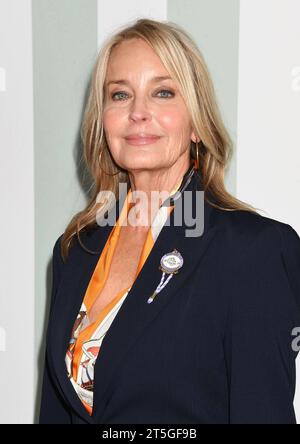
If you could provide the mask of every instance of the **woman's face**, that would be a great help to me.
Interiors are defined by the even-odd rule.
[[[105,82],[105,94],[103,123],[107,142],[115,162],[122,168],[128,171],[143,170],[157,170],[169,168],[175,164],[189,158],[190,142],[193,134],[187,109],[176,83],[171,79],[165,79],[155,80],[154,77],[170,77],[159,58],[148,44],[141,39],[134,39],[123,42],[113,49],[109,60]],[[146,143],[144,139],[130,142],[126,137],[144,133],[159,136],[156,140]]]

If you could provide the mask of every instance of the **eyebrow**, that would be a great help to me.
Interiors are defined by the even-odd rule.
[[[155,76],[149,81],[154,82],[159,82],[165,80],[172,80],[172,78],[168,76]],[[120,80],[112,80],[108,82],[107,82],[106,86],[108,86],[111,84],[120,84],[129,85],[129,83],[127,80],[123,79],[118,79]]]

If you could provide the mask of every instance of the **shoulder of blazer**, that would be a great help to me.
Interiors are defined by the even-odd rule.
[[[78,252],[85,252],[84,248],[80,244],[77,234],[74,235],[71,242],[66,260],[64,261],[61,254],[61,241],[64,233],[61,233],[55,242],[53,249],[53,261],[59,270],[59,271],[63,271],[66,266],[72,261],[73,257],[78,255]],[[93,236],[97,236],[102,229],[103,228],[96,224],[88,227],[81,230],[79,234],[81,243],[87,248],[91,248],[90,244],[90,240],[92,240]]]
[[[266,328],[274,328],[274,334],[269,340],[274,340],[277,334],[275,328],[278,328],[278,336],[284,335],[283,344],[290,345],[289,339],[293,326],[300,326],[300,237],[294,228],[289,224],[263,216],[258,216],[250,212],[235,212],[222,217],[227,219],[224,225],[226,229],[220,231],[223,235],[218,239],[221,246],[217,250],[216,260],[219,266],[218,272],[222,280],[222,290],[228,299],[229,313],[232,313],[232,318],[237,324],[242,319],[245,324],[239,323],[242,332],[252,328],[256,321],[261,320],[265,323]],[[231,321],[227,320],[227,327]],[[252,319],[253,324],[249,325]]]
[[[219,244],[224,247],[224,254],[227,255],[229,251],[231,256],[227,258],[227,264],[233,262],[236,264],[241,260],[249,255],[251,250],[255,253],[259,254],[263,250],[271,252],[275,250],[278,252],[289,252],[298,258],[300,263],[300,239],[298,234],[294,228],[288,224],[272,218],[248,211],[239,210],[235,211],[225,211],[214,208],[211,218],[212,224],[219,226]]]

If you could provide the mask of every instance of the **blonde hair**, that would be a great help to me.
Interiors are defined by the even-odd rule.
[[[128,173],[117,166],[111,155],[106,140],[102,123],[104,96],[104,85],[109,58],[114,47],[123,41],[135,38],[143,39],[155,52],[159,57],[167,70],[179,86],[189,112],[195,134],[200,138],[199,151],[199,168],[204,188],[206,201],[216,208],[227,211],[243,210],[256,213],[256,209],[229,194],[225,188],[224,181],[225,169],[232,156],[233,148],[233,143],[224,125],[219,111],[211,78],[202,54],[188,33],[172,22],[165,22],[144,18],[120,30],[105,41],[98,55],[94,68],[86,107],[81,128],[81,134],[84,160],[93,180],[92,185],[93,191],[86,208],[75,215],[67,226],[61,240],[61,254],[65,261],[73,238],[76,234],[79,242],[86,250],[80,239],[79,232],[97,224],[96,215],[105,204],[105,200],[98,203],[97,195],[105,190],[111,191],[118,200],[119,182],[129,183]],[[196,159],[195,143],[191,141],[190,153],[192,158]],[[207,194],[213,197],[213,202],[207,199]],[[101,169],[99,162],[101,157]]]

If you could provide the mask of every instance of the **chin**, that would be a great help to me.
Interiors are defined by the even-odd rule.
[[[151,159],[149,154],[146,156],[138,156],[132,155],[131,154],[130,159],[125,159],[128,161],[120,163],[124,169],[129,170],[153,169],[161,168],[162,162],[157,159],[153,159],[153,155]]]
[[[159,168],[159,166],[149,162],[134,162],[136,163],[131,163],[124,167],[127,171],[131,171],[146,170],[154,170],[158,168]]]

